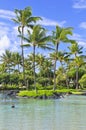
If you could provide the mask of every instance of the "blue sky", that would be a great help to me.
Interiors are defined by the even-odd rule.
[[[0,0],[0,56],[4,51],[5,49],[9,49],[13,51],[20,51],[20,47],[19,46],[20,44],[20,40],[21,39],[17,38],[18,31],[17,33],[17,26],[11,19],[15,17],[14,10],[15,9],[23,9],[28,6],[31,6],[33,14],[33,16],[41,16],[43,19],[42,23],[41,21],[40,23],[50,30],[50,31],[55,29],[55,27],[57,24],[62,27],[72,27],[74,28],[73,33],[73,37],[76,41],[77,39],[78,44],[84,47],[85,50],[86,46],[86,0],[33,0],[35,1],[31,0]]]

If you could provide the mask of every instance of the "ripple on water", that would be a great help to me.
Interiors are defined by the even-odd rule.
[[[84,96],[70,96],[63,98],[59,100],[40,100],[22,99],[15,99],[9,98],[5,100],[2,97],[2,95],[0,95],[0,130],[86,130],[86,97]],[[15,104],[16,107],[13,110],[11,107],[12,104]]]

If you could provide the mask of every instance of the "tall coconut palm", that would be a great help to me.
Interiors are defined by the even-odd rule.
[[[32,28],[33,26],[33,22],[37,22],[35,21],[42,19],[39,17],[34,17],[32,16],[32,12],[31,7],[26,7],[25,9],[21,10],[15,9],[15,11],[16,17],[12,19],[13,21],[19,25],[18,28],[18,30],[21,35],[22,36],[21,38],[21,44],[22,52],[22,59],[23,67],[23,71],[24,81],[25,79],[25,75],[24,62],[24,52],[22,44],[23,46],[23,37],[22,39],[23,36],[24,38],[24,29],[25,27],[29,27]]]
[[[74,58],[73,65],[75,65],[76,71],[76,89],[78,89],[78,73],[79,65],[83,64],[82,63],[82,58],[78,57],[78,55],[82,54],[82,51],[83,47],[79,47],[78,43],[76,42],[75,42],[69,47],[70,53],[70,54],[74,55]],[[80,62],[81,62],[81,63],[80,64]]]
[[[53,30],[52,37],[52,41],[55,47],[55,52],[57,53],[58,52],[59,44],[62,42],[66,43],[71,42],[73,41],[71,40],[69,40],[67,36],[70,35],[72,35],[72,30],[74,29],[70,27],[66,28],[62,28],[58,26],[56,26],[56,30],[54,32]],[[54,63],[55,61],[54,66],[54,89],[53,87],[54,91],[56,87],[56,78],[55,74],[56,70],[56,64],[57,60],[55,57],[55,59]]]
[[[48,85],[52,82],[52,77],[53,73],[52,70],[53,66],[52,61],[48,58],[46,58],[43,64],[43,69],[44,75],[46,78],[47,76],[48,82],[49,80]]]
[[[66,78],[66,84],[67,88],[69,88],[68,81],[69,80],[66,72],[67,70],[67,68],[66,68],[68,64],[69,60],[69,56],[71,55],[66,52],[59,51],[58,54],[58,59],[61,64],[62,72],[62,73]]]
[[[79,79],[79,75],[78,72],[79,74],[78,70],[79,72],[79,67],[81,67],[84,63],[84,61],[82,57],[78,56],[77,55],[74,61],[76,68],[76,89],[80,88],[79,87],[78,81]]]
[[[27,47],[30,46],[34,47],[33,48],[33,61],[34,75],[34,86],[37,93],[36,85],[35,72],[35,61],[36,47],[44,49],[48,48],[46,49],[50,49],[48,45],[49,44],[45,44],[48,43],[46,42],[50,40],[50,36],[46,36],[46,30],[39,25],[35,25],[33,28],[32,32],[28,30],[28,37],[24,37],[24,41],[25,39],[28,43],[26,45],[22,45]]]

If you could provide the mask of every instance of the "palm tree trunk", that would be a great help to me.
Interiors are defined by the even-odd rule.
[[[20,68],[18,63],[18,70],[20,74]]]
[[[57,59],[55,59],[54,68],[54,85],[53,90],[57,89],[56,88],[56,73],[55,75],[56,71],[56,65]],[[58,52],[58,48],[59,44],[58,42],[56,45],[56,54]]]
[[[66,84],[68,90],[69,88],[69,79],[67,75],[66,76]]]
[[[23,69],[23,73],[24,85],[25,83],[25,74],[24,61],[24,54],[23,41],[24,31],[24,27],[22,25],[22,32],[21,43],[22,55],[22,61]]]
[[[76,89],[78,89],[79,88],[78,83],[78,65],[76,68]]]
[[[11,81],[10,70],[10,65],[8,65],[9,73],[9,80],[11,86]]]
[[[33,63],[34,75],[34,87],[37,94],[36,82],[35,71],[35,44],[33,47]]]
[[[57,89],[56,88],[56,73],[55,75],[56,69],[56,61],[55,59],[54,68],[54,85],[53,90]]]

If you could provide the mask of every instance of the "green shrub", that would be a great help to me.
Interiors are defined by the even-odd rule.
[[[82,88],[86,88],[86,75],[85,73],[79,81],[80,84]]]
[[[12,89],[19,89],[19,87],[17,85],[13,84],[14,85],[6,84],[8,85],[4,84],[3,85],[3,89],[11,90]]]

